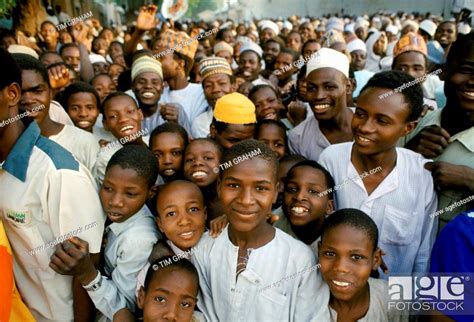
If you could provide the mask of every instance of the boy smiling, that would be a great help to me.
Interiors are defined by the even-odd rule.
[[[380,72],[373,77],[362,90],[358,100],[355,114],[352,120],[352,128],[355,139],[355,143],[344,143],[331,146],[321,154],[320,162],[333,176],[337,185],[347,178],[353,178],[378,167],[383,170],[360,179],[347,182],[342,189],[336,190],[336,209],[347,208],[354,208],[362,210],[374,220],[380,231],[379,247],[387,252],[386,262],[392,274],[408,274],[427,271],[429,258],[436,231],[437,222],[428,216],[436,210],[436,196],[431,175],[424,167],[426,161],[420,155],[408,150],[395,147],[399,138],[408,134],[413,130],[422,111],[423,93],[419,84],[407,88],[400,93],[394,94],[381,100],[379,96],[404,84],[413,81],[413,77],[398,71]]]
[[[266,219],[271,212],[272,203],[276,201],[278,191],[277,176],[278,164],[274,153],[262,143],[254,140],[246,140],[235,145],[224,154],[223,162],[227,162],[247,153],[260,149],[261,153],[224,170],[221,174],[218,187],[218,192],[228,219],[229,224],[215,240],[207,234],[203,236],[193,257],[200,279],[201,291],[198,303],[207,320],[216,321],[327,321],[329,317],[326,305],[329,296],[327,286],[322,283],[320,275],[313,273],[302,273],[315,265],[315,259],[308,247],[269,224]],[[295,277],[282,283],[276,283],[289,276]],[[274,287],[263,287],[274,283]]]

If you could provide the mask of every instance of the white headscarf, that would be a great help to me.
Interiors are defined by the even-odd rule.
[[[381,31],[376,31],[371,34],[371,35],[366,42],[367,52],[367,59],[365,67],[366,70],[370,71],[375,73],[380,71],[380,67],[379,65],[381,57],[378,55],[374,53],[373,48],[374,45],[381,35]]]

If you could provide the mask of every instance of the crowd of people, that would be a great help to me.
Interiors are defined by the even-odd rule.
[[[448,20],[434,15],[380,12],[369,16],[293,17],[237,23],[226,21],[158,21],[156,5],[142,6],[135,21],[126,28],[105,28],[93,17],[43,21],[36,35],[26,35],[19,30],[0,29],[0,162],[0,321],[296,321],[472,321],[474,312],[445,309],[424,312],[388,307],[390,277],[474,273],[474,36],[465,12]],[[472,283],[464,285],[465,294],[474,297]]]

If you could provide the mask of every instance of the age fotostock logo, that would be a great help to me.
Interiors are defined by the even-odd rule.
[[[470,314],[471,308],[467,305],[465,296],[468,289],[472,287],[472,277],[468,274],[459,273],[446,276],[429,275],[419,276],[393,276],[389,277],[388,286],[389,297],[388,306],[388,310],[407,311],[415,312],[418,314],[430,314],[430,312],[435,310],[451,314],[459,315]],[[472,300],[467,302],[473,303]]]

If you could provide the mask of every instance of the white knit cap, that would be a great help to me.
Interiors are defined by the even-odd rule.
[[[394,35],[397,35],[399,31],[398,27],[394,25],[390,25],[388,26],[387,26],[385,30],[387,31],[385,32],[389,32]]]
[[[291,30],[293,29],[293,24],[288,21],[284,21],[283,24],[282,29],[286,29]]]
[[[261,47],[255,43],[251,41],[242,43],[240,49],[240,54],[241,54],[245,51],[251,50],[257,53],[260,58],[262,57],[263,51]]]
[[[323,68],[333,68],[339,71],[344,74],[348,79],[349,75],[349,61],[348,57],[344,54],[340,52],[333,49],[327,48],[321,48],[307,63],[307,69],[306,76],[308,76],[312,71]]]
[[[105,58],[104,56],[93,53],[89,54],[89,59],[91,63],[91,64],[98,63],[107,63]]]
[[[422,21],[419,26],[419,28],[427,33],[432,37],[434,37],[437,27],[437,25],[431,20],[427,19],[427,20]]]
[[[272,21],[268,20],[263,20],[265,21],[261,21],[259,25],[262,31],[268,28],[275,32],[275,36],[279,34],[279,28],[277,24]]]
[[[350,53],[357,50],[361,50],[365,52],[367,52],[367,49],[365,43],[360,39],[354,39],[347,44],[347,48],[349,52]]]

